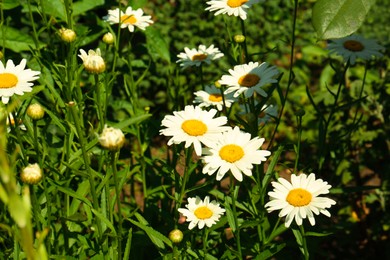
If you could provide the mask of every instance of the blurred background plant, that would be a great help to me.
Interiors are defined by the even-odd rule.
[[[199,161],[186,162],[180,147],[167,150],[166,139],[158,135],[163,116],[192,103],[194,91],[201,90],[203,83],[212,84],[236,64],[240,53],[239,45],[232,38],[242,34],[241,22],[205,11],[205,0],[138,0],[128,1],[80,0],[22,1],[2,0],[0,42],[3,64],[10,59],[17,63],[23,58],[28,59],[28,68],[42,72],[32,92],[12,99],[5,113],[11,112],[17,123],[8,125],[10,132],[6,134],[5,120],[1,127],[2,153],[1,211],[0,256],[5,259],[44,259],[46,254],[51,258],[66,256],[70,259],[116,259],[148,259],[172,257],[171,251],[185,252],[188,259],[199,257],[203,234],[184,233],[184,243],[177,245],[167,238],[174,228],[183,229],[173,209],[178,198],[172,198],[173,188],[179,189],[177,173],[188,171],[199,173],[202,169]],[[382,10],[389,5],[388,0],[376,0],[358,33],[377,40],[385,49],[383,58],[351,66],[340,80],[339,73],[344,68],[342,60],[324,50],[328,42],[319,40],[312,25],[312,9],[316,1],[306,0],[299,1],[295,34],[295,50],[291,58],[291,33],[293,26],[294,1],[273,0],[254,5],[248,13],[245,38],[250,60],[267,62],[277,66],[282,73],[278,87],[269,100],[279,107],[284,106],[284,112],[274,137],[275,119],[261,127],[260,132],[276,157],[275,173],[287,177],[296,167],[304,172],[316,172],[333,186],[331,193],[337,204],[332,210],[332,220],[324,221],[312,228],[312,232],[331,234],[308,241],[312,259],[389,258],[389,230],[390,216],[388,206],[389,184],[389,72],[389,14]],[[124,10],[127,5],[143,9],[145,13],[152,16],[153,26],[130,33],[102,20],[109,10],[119,7]],[[202,83],[197,66],[182,70],[176,62],[184,47],[197,48],[200,44],[217,46],[226,55],[211,66],[202,66]],[[209,232],[209,254],[221,259],[234,259],[232,232],[227,227],[230,221],[224,216]],[[28,208],[29,196],[18,173],[31,163],[38,163],[44,176],[39,184],[30,186],[33,223],[26,208],[23,217],[28,236],[21,235],[20,217],[11,212],[9,195],[16,196],[12,203]],[[204,196],[211,194],[222,201],[228,189],[226,184],[204,179],[204,174],[190,174],[186,194]],[[300,253],[292,233],[284,232],[268,250],[278,259],[295,259]],[[127,137],[121,152],[108,151],[97,145],[105,124],[122,130]],[[103,74],[91,74],[83,69],[82,60],[77,57],[80,49],[87,50],[100,48],[106,66]],[[241,226],[247,235],[241,239],[250,256],[257,243],[252,238],[252,228],[258,223],[254,221]],[[45,116],[36,120],[28,116],[28,107],[37,102],[44,108]],[[285,95],[291,59],[293,62],[293,80],[285,103],[282,99]],[[337,108],[333,111],[334,95],[341,80],[343,84]],[[301,137],[299,165],[295,166],[299,130]],[[113,44],[102,40],[107,31],[115,36]],[[252,201],[248,194],[239,193],[239,202]],[[72,30],[75,34],[61,34],[62,27]],[[324,120],[332,113],[324,135]],[[276,216],[270,216],[270,222],[276,222]],[[42,257],[31,256],[36,250]],[[296,113],[302,114],[298,125]],[[13,176],[8,183],[3,180],[8,176]],[[241,210],[249,206],[240,203]],[[243,210],[241,217],[250,215]],[[238,121],[233,112],[232,119]],[[283,145],[284,151],[277,152]]]

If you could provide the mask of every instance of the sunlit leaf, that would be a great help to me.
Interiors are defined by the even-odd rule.
[[[312,15],[312,19],[313,25],[317,33],[319,39],[339,38],[347,36],[357,31],[365,19],[367,14],[371,7],[375,2],[375,0],[318,0],[313,8]]]
[[[35,49],[35,44],[33,38],[28,34],[20,30],[11,27],[5,26],[3,25],[2,31],[1,29],[0,32],[0,40],[3,44],[3,38],[4,40],[4,47],[10,49],[15,52],[28,51],[31,49]],[[39,44],[38,48],[41,48],[45,46],[43,43],[37,43]],[[3,34],[4,31],[4,36]]]
[[[156,60],[160,58],[170,63],[170,54],[169,50],[168,45],[162,36],[159,30],[155,28],[151,27],[149,27],[145,30],[146,40],[147,44],[146,45],[147,49],[153,60]]]

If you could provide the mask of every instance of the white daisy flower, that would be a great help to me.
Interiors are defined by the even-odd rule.
[[[240,131],[239,127],[237,126],[232,129],[219,135],[219,138],[206,148],[202,149],[205,155],[203,158],[205,165],[202,172],[205,174],[212,175],[217,171],[216,180],[220,180],[224,177],[225,173],[230,170],[233,175],[238,181],[242,181],[243,179],[242,173],[247,176],[251,176],[252,174],[253,164],[261,164],[261,162],[267,160],[266,156],[270,156],[271,152],[266,150],[259,150],[265,139],[257,137],[251,139],[251,134]]]
[[[251,97],[255,91],[262,96],[267,97],[267,93],[262,89],[263,86],[270,83],[275,83],[278,81],[273,77],[279,74],[278,69],[274,66],[270,66],[268,63],[264,62],[260,64],[260,66],[258,62],[250,62],[247,64],[237,65],[232,69],[229,70],[230,75],[223,75],[219,82],[223,85],[227,85],[228,87],[225,92],[227,94],[234,92],[234,97],[238,97],[242,92],[246,98]]]
[[[34,71],[30,69],[25,69],[27,63],[26,59],[22,59],[19,65],[15,66],[12,60],[8,60],[5,67],[0,60],[0,96],[3,103],[6,104],[8,103],[11,96],[15,95],[22,95],[26,92],[31,92],[32,90],[33,83],[29,82],[40,78],[37,76],[41,73],[38,71]]]
[[[98,74],[104,72],[106,68],[105,62],[103,58],[101,57],[101,53],[99,48],[97,48],[96,51],[90,50],[89,49],[88,54],[82,49],[80,49],[80,53],[78,56],[82,59],[83,63],[84,66],[87,71],[91,73]]]
[[[343,57],[345,62],[349,61],[351,65],[355,65],[356,58],[360,58],[364,60],[368,60],[374,57],[381,57],[384,55],[380,51],[384,49],[381,45],[377,44],[375,40],[370,39],[366,39],[359,35],[352,35],[339,39],[334,39],[328,44],[327,49],[330,50],[330,54],[335,53]]]
[[[153,21],[151,20],[151,16],[145,15],[144,17],[144,13],[141,8],[134,10],[130,6],[126,9],[125,13],[118,8],[111,10],[108,11],[108,15],[102,18],[111,24],[116,24],[120,23],[120,26],[122,29],[127,27],[130,32],[134,32],[135,28],[136,27],[137,27],[142,30],[144,30],[151,24],[153,24]]]
[[[194,103],[199,103],[199,107],[207,107],[214,106],[220,111],[224,110],[223,109],[223,97],[220,89],[213,85],[209,85],[207,86],[206,86],[204,91],[202,90],[198,91],[193,94],[197,97],[195,97]],[[231,94],[227,94],[229,95],[224,95],[225,103],[226,107],[231,107],[232,103],[234,103],[237,99],[233,98]]]
[[[210,6],[205,9],[205,10],[212,11],[210,12],[216,11],[215,16],[219,15],[220,14],[228,14],[229,16],[233,15],[235,16],[239,16],[242,20],[246,20],[247,16],[246,9],[250,8],[253,4],[257,3],[261,0],[213,0],[206,3]]]
[[[168,127],[167,128],[160,130],[160,134],[173,137],[168,141],[168,145],[177,144],[185,142],[185,148],[188,148],[192,144],[194,145],[195,153],[200,157],[202,150],[201,143],[207,146],[213,143],[220,134],[230,128],[224,125],[227,123],[227,118],[223,116],[214,118],[218,110],[212,109],[209,111],[204,111],[198,106],[187,105],[183,111],[176,111],[172,113],[175,115],[167,115],[162,121],[162,126]]]
[[[296,225],[302,225],[303,219],[308,218],[311,225],[315,225],[315,219],[313,214],[318,215],[321,213],[329,217],[331,216],[330,212],[326,209],[337,203],[333,199],[318,196],[322,194],[328,194],[331,187],[327,182],[320,179],[315,180],[315,174],[311,173],[310,175],[303,174],[297,175],[291,175],[291,183],[283,178],[279,178],[277,182],[273,182],[271,183],[274,188],[273,191],[267,192],[271,200],[264,205],[268,212],[271,212],[275,210],[280,210],[279,217],[283,217],[286,216],[285,226],[289,227],[295,217]]]
[[[225,211],[225,209],[221,208],[218,203],[214,200],[210,202],[208,195],[205,198],[203,202],[197,195],[196,198],[192,197],[193,198],[188,198],[188,203],[185,208],[180,208],[177,210],[186,217],[186,222],[190,222],[189,227],[190,230],[197,226],[200,230],[205,226],[210,227],[218,221]]]
[[[176,56],[180,59],[176,61],[178,62],[183,69],[193,66],[199,66],[203,63],[205,63],[210,64],[212,60],[215,60],[220,58],[224,56],[224,54],[220,52],[218,48],[214,47],[214,45],[209,46],[207,49],[205,45],[199,45],[198,49],[192,48],[194,49],[190,49],[187,47],[184,48],[185,51]]]

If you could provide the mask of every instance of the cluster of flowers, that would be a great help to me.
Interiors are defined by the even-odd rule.
[[[275,76],[279,73],[276,67],[271,66],[267,63],[250,62],[246,64],[237,65],[219,80],[218,84],[228,86],[223,93],[215,86],[207,86],[204,90],[196,92],[194,101],[199,106],[186,106],[183,111],[177,111],[172,115],[167,115],[161,123],[167,128],[160,130],[161,134],[171,137],[167,145],[185,143],[186,148],[193,146],[196,154],[201,157],[204,164],[203,173],[210,175],[216,174],[216,179],[221,180],[228,171],[239,181],[243,181],[243,175],[252,176],[253,164],[262,164],[271,153],[260,149],[265,138],[254,137],[242,131],[237,127],[226,126],[227,118],[223,116],[215,117],[218,111],[231,106],[241,94],[246,98],[252,97],[256,93],[263,97],[268,97],[262,86],[277,82]],[[291,176],[291,183],[282,178],[272,183],[274,190],[269,192],[270,200],[265,206],[269,212],[280,209],[279,217],[286,217],[285,224],[287,228],[295,218],[297,225],[302,225],[302,220],[308,217],[310,224],[315,225],[314,214],[331,215],[326,209],[335,204],[334,200],[318,196],[329,193],[331,186],[326,182],[320,179],[316,179],[313,173],[308,175],[304,174]],[[32,91],[33,81],[38,79],[40,72],[25,68],[27,62],[24,58],[17,67],[11,59],[4,65],[0,60],[0,94],[1,100],[5,105],[13,95],[21,95]],[[357,34],[333,41],[327,46],[331,53],[335,53],[342,56],[345,61],[353,65],[358,57],[367,60],[374,56],[379,57],[383,56],[380,52],[383,48],[374,41],[365,39]],[[190,223],[189,228],[210,226],[217,222],[225,210],[215,201],[211,201],[207,196],[203,201],[200,197],[189,198],[186,207],[178,210],[185,216]],[[108,11],[108,15],[103,18],[111,24],[119,24],[121,28],[127,28],[132,33],[137,28],[144,30],[152,23],[151,16],[145,16],[142,9],[134,10],[129,6],[124,13],[118,8]],[[192,66],[200,66],[211,62],[224,56],[219,50],[212,45],[208,48],[204,45],[200,45],[198,49],[185,48],[185,52],[178,55],[180,65],[183,69]],[[246,21],[247,15],[246,10],[262,0],[214,0],[208,1],[206,10],[221,14],[234,15]],[[80,49],[80,57],[86,70],[91,73],[101,73],[105,71],[106,65],[99,49],[86,51]],[[105,127],[99,141],[103,147],[116,152],[122,147],[125,140],[123,133],[117,129]],[[36,184],[41,178],[41,170],[35,165],[27,167],[23,172],[23,179],[30,184]],[[75,40],[76,36],[75,31],[62,28],[59,32],[62,39],[69,43]],[[263,112],[267,114],[266,109],[271,109],[268,115],[275,117],[278,109],[271,104],[262,108]],[[109,44],[114,43],[114,36],[108,33],[103,36],[103,41]],[[213,105],[218,109],[201,110]]]

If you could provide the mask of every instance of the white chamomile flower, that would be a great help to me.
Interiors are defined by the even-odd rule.
[[[321,213],[329,217],[331,216],[330,212],[326,209],[337,203],[333,200],[325,197],[319,197],[319,195],[328,194],[331,187],[327,182],[320,179],[315,179],[315,174],[311,173],[310,175],[303,174],[291,176],[291,183],[283,178],[278,178],[277,182],[273,182],[271,183],[274,188],[273,191],[268,192],[270,199],[270,201],[264,205],[268,212],[271,212],[275,210],[280,210],[279,217],[283,217],[286,216],[285,226],[289,227],[295,217],[296,225],[302,225],[303,219],[308,218],[311,225],[315,225],[315,221],[314,214],[318,215]]]
[[[220,14],[228,14],[229,16],[233,15],[235,16],[239,16],[242,20],[246,20],[247,16],[246,9],[250,8],[253,4],[257,3],[261,0],[213,0],[206,3],[210,6],[205,9],[205,10],[212,11],[210,12],[216,11],[215,16],[219,15]]]
[[[198,49],[194,48],[190,49],[187,47],[183,48],[185,52],[183,52],[176,56],[180,59],[176,61],[178,62],[183,69],[193,66],[199,66],[203,63],[205,63],[210,64],[212,60],[215,60],[220,58],[224,56],[224,54],[220,52],[218,48],[214,47],[214,45],[207,47],[204,45],[199,45]]]
[[[134,10],[129,6],[124,13],[123,11],[122,11],[118,8],[111,10],[108,11],[108,15],[102,18],[111,24],[117,24],[119,23],[121,28],[128,28],[129,32],[134,32],[135,28],[136,27],[137,27],[142,30],[144,30],[151,24],[153,24],[153,21],[151,20],[151,16],[147,15],[143,16],[144,12],[141,8]]]
[[[220,89],[213,85],[209,85],[205,87],[205,90],[201,90],[194,93],[195,97],[194,103],[199,103],[199,107],[207,107],[214,106],[220,111],[224,110],[223,109],[223,97]],[[237,100],[230,94],[226,95],[224,95],[224,98],[226,107],[231,107],[232,103],[233,103]]]
[[[203,160],[205,164],[202,172],[205,174],[211,175],[217,172],[216,180],[220,181],[229,170],[238,181],[244,180],[242,174],[248,176],[252,175],[253,164],[261,164],[261,162],[267,160],[266,156],[270,156],[271,152],[266,150],[259,150],[265,139],[263,138],[256,137],[252,139],[250,134],[241,131],[238,126],[228,131],[220,134],[218,139],[217,139],[210,145],[206,148],[203,149],[204,155]]]
[[[262,89],[263,86],[270,83],[276,83],[277,81],[274,77],[279,74],[278,69],[274,66],[270,66],[268,63],[264,62],[260,64],[260,66],[258,62],[250,62],[247,64],[237,65],[232,69],[229,70],[230,75],[223,75],[220,81],[219,81],[221,85],[227,85],[228,87],[225,92],[226,94],[234,92],[234,97],[238,97],[242,92],[246,98],[250,97],[256,92],[262,96],[267,97],[267,93]]]
[[[106,68],[105,62],[103,58],[101,57],[101,53],[99,47],[95,50],[97,51],[91,50],[88,51],[88,55],[83,49],[80,49],[80,53],[78,56],[82,59],[84,67],[87,71],[91,73],[98,74],[104,72]]]
[[[218,221],[225,211],[225,209],[221,208],[218,203],[214,200],[210,202],[210,197],[206,196],[203,202],[200,197],[196,196],[196,198],[192,197],[188,199],[188,203],[185,208],[180,208],[177,210],[186,217],[186,222],[190,222],[189,227],[190,230],[196,226],[200,229],[204,228],[204,226],[210,227]]]
[[[34,71],[30,69],[25,69],[27,63],[26,59],[22,59],[19,65],[15,66],[14,62],[12,60],[8,60],[5,67],[0,60],[0,94],[1,100],[4,104],[8,103],[10,98],[14,95],[22,95],[26,92],[31,92],[32,90],[33,83],[29,82],[40,78],[37,76],[41,73],[38,71]]]
[[[175,115],[166,115],[161,124],[167,128],[160,130],[160,134],[167,136],[172,136],[168,142],[168,145],[177,144],[185,142],[185,148],[187,148],[193,143],[195,152],[200,157],[202,150],[201,143],[207,146],[214,142],[216,137],[218,137],[222,131],[223,132],[230,128],[224,125],[227,123],[227,118],[223,116],[214,118],[218,110],[212,109],[209,111],[204,111],[198,106],[187,105],[184,110],[172,112]]]
[[[334,39],[329,43],[327,48],[331,53],[335,53],[343,57],[345,62],[349,61],[351,65],[354,65],[357,58],[360,58],[364,60],[369,60],[373,57],[381,57],[384,55],[379,52],[385,48],[376,43],[376,41],[371,39],[367,39],[359,35],[352,35],[339,39]]]

